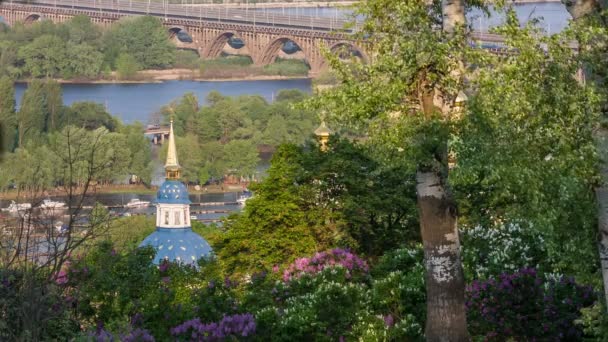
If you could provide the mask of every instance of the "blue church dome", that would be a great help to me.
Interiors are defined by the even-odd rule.
[[[140,246],[153,246],[157,252],[153,261],[155,264],[159,264],[162,260],[166,259],[170,261],[183,263],[197,266],[197,261],[202,257],[208,256],[212,253],[212,249],[206,240],[199,235],[195,233],[189,228],[157,228],[155,232],[146,237]]]
[[[171,120],[167,153],[167,159],[165,165],[166,179],[157,192],[157,205],[156,230],[142,241],[139,247],[151,246],[157,251],[153,262],[158,265],[163,260],[198,266],[197,262],[200,258],[208,256],[213,252],[210,245],[204,238],[192,231],[191,224],[189,193],[186,186],[179,181],[181,168],[178,162],[172,121]]]
[[[159,188],[157,195],[157,203],[176,204],[190,204],[189,196],[187,188],[182,182],[175,180],[166,180]]]

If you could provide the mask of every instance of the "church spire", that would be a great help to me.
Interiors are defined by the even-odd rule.
[[[167,157],[165,165],[166,175],[166,179],[180,179],[180,172],[181,168],[178,162],[176,147],[173,129],[173,118],[170,122],[170,127],[168,147]]]

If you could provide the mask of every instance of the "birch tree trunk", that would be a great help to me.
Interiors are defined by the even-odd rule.
[[[427,341],[469,341],[470,339],[467,328],[464,294],[464,280],[460,255],[460,246],[457,228],[457,215],[440,176],[434,172],[418,171],[417,176],[417,193],[420,216],[421,233],[423,242],[426,272],[427,314],[425,333]]]
[[[595,134],[596,148],[600,157],[600,167],[599,171],[601,184],[595,190],[598,209],[598,249],[601,265],[606,306],[608,307],[608,129],[603,125],[599,125]],[[562,0],[574,20],[579,20],[589,15],[598,14],[604,9],[608,8],[608,0]],[[593,81],[593,77],[586,77],[584,78]]]
[[[465,286],[460,253],[460,246],[457,225],[457,212],[450,194],[446,187],[447,181],[447,141],[445,141],[438,162],[444,170],[426,170],[422,169],[417,172],[417,198],[420,215],[420,224],[424,250],[426,281],[427,305],[427,317],[425,331],[426,341],[470,341],[467,328],[464,290]],[[458,26],[464,27],[465,22],[464,5],[464,0],[442,0],[443,29],[447,35],[453,34]],[[452,110],[451,106],[442,103],[436,107],[444,112],[444,117],[449,119]],[[421,106],[427,111],[429,106]]]

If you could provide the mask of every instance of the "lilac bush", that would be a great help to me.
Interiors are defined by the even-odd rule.
[[[248,313],[244,314],[238,314],[229,316],[225,316],[218,322],[204,323],[198,318],[187,321],[171,329],[171,334],[181,340],[182,339],[190,341],[219,341],[232,338],[244,338],[254,335],[256,331],[256,325],[253,315]]]
[[[313,257],[296,259],[294,263],[289,266],[283,273],[283,280],[286,282],[297,279],[306,274],[313,275],[318,273],[327,268],[342,267],[346,269],[346,277],[349,278],[355,275],[363,275],[368,273],[369,268],[366,262],[356,255],[345,249],[337,248],[326,252],[316,253]]]
[[[155,342],[155,338],[150,334],[150,332],[144,329],[140,328],[136,328],[123,336],[122,335],[121,341],[124,342]]]
[[[591,287],[578,285],[573,278],[546,279],[533,268],[527,268],[511,274],[503,274],[496,278],[492,278],[484,281],[473,281],[466,289],[466,305],[471,334],[484,336],[486,340],[513,338],[517,340],[542,341],[549,340],[579,340],[582,336],[582,332],[573,322],[580,317],[580,309],[590,306],[594,303],[596,297]]]

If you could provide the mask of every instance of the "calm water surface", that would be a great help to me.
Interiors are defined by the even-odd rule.
[[[194,93],[203,104],[209,92],[214,90],[228,96],[249,95],[259,95],[271,102],[281,89],[298,89],[307,92],[311,92],[311,79],[296,79],[294,80],[235,81],[211,82],[183,81],[171,81],[160,83],[132,84],[62,84],[64,104],[68,105],[80,101],[91,101],[104,104],[110,113],[118,117],[128,124],[137,121],[147,123],[151,116],[163,106],[179,98],[188,92]],[[18,105],[21,100],[26,84],[16,84],[16,99]]]

